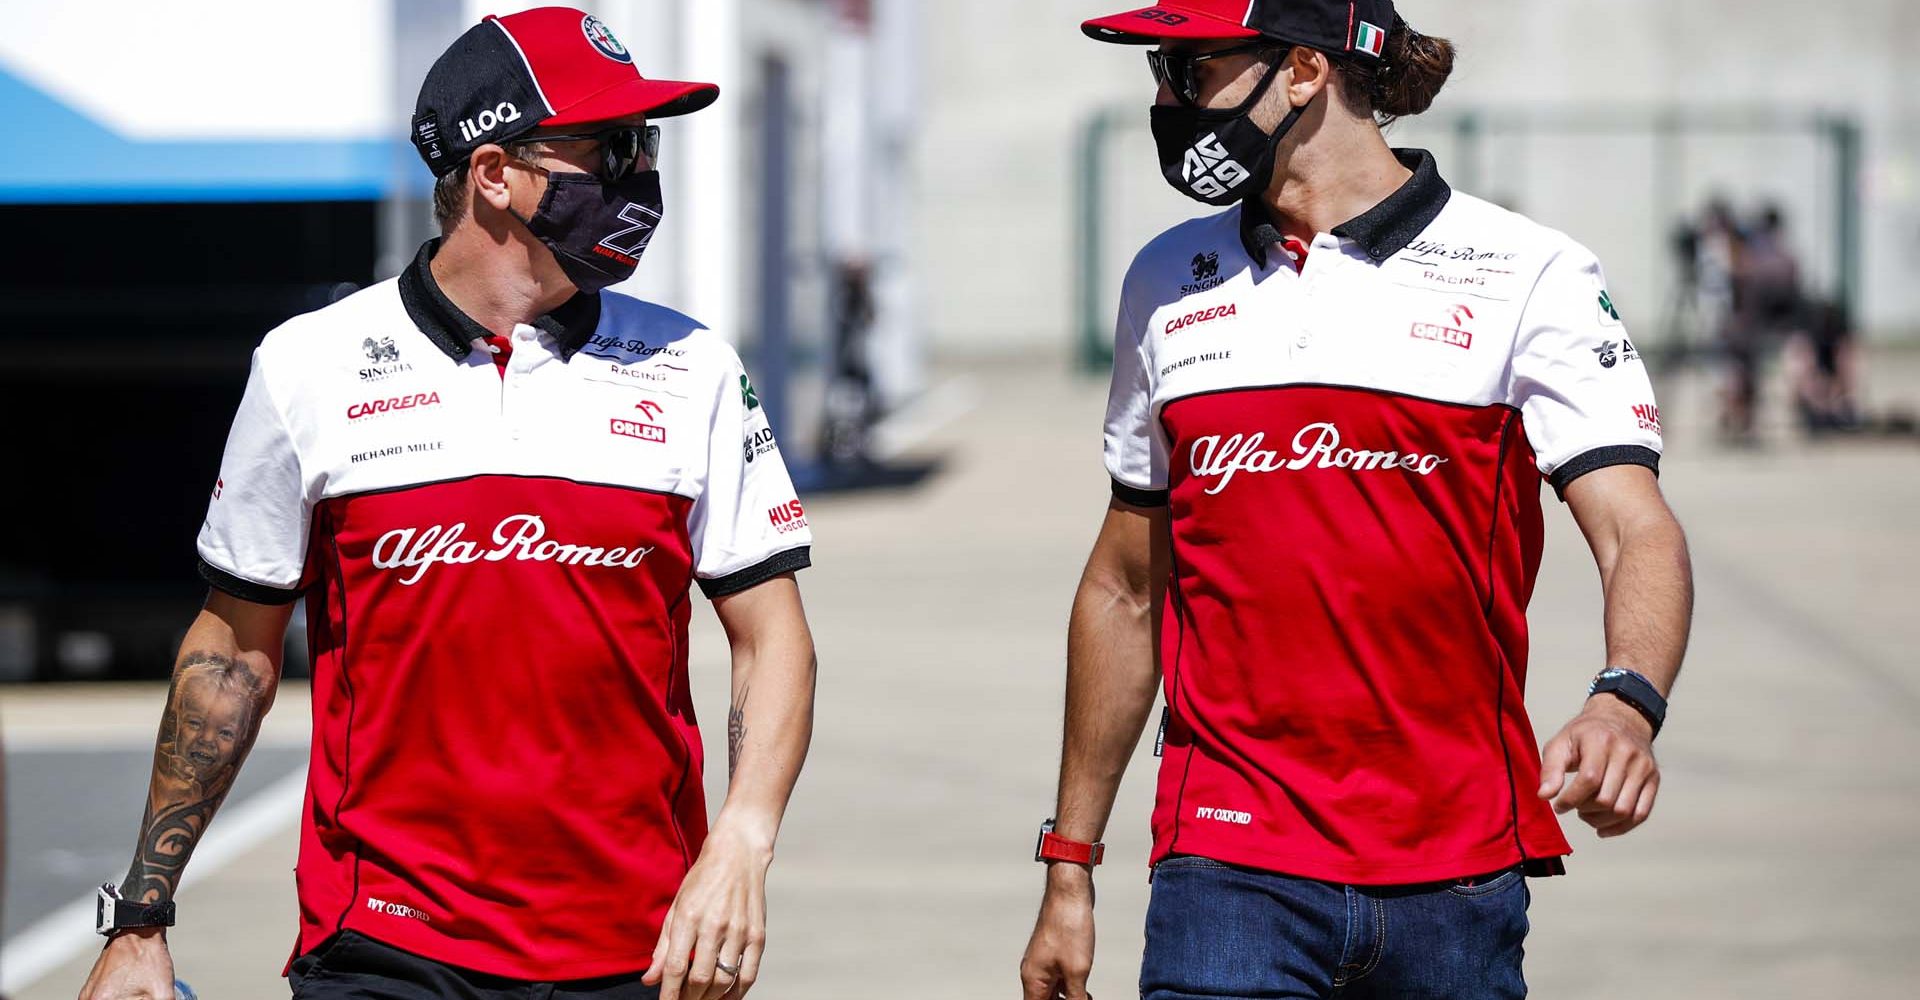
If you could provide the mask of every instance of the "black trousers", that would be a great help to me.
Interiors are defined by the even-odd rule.
[[[394,948],[351,930],[331,937],[314,950],[295,959],[288,976],[294,1000],[657,1000],[658,989],[642,985],[638,974],[558,982],[532,982],[479,973],[446,965]]]

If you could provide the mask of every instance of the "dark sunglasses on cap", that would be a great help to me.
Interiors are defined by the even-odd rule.
[[[1145,53],[1156,83],[1168,86],[1181,103],[1190,106],[1198,104],[1200,91],[1196,69],[1198,64],[1216,58],[1267,51],[1289,51],[1291,45],[1265,38],[1219,50],[1198,53],[1160,49],[1150,50]]]
[[[656,163],[661,139],[661,128],[656,125],[623,126],[590,133],[568,134],[539,134],[527,136],[525,142],[582,141],[594,141],[600,145],[602,158],[599,178],[608,181],[619,181],[634,172],[642,156],[651,164]]]

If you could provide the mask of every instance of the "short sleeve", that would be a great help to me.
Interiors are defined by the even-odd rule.
[[[1138,507],[1164,506],[1168,501],[1167,461],[1164,446],[1152,423],[1152,386],[1142,330],[1135,322],[1123,296],[1115,327],[1112,372],[1104,429],[1105,464],[1110,475],[1115,498]]]
[[[263,604],[289,604],[301,596],[312,510],[296,449],[282,410],[274,400],[260,351],[255,352],[244,394],[232,425],[206,518],[197,540],[200,573],[213,587],[248,601]]]
[[[811,535],[808,521],[757,393],[737,357],[727,348],[727,364],[715,404],[705,480],[689,515],[689,532],[694,551],[695,577],[709,599],[743,591],[774,577],[810,566]]]
[[[1566,487],[1580,476],[1615,464],[1641,465],[1658,472],[1662,443],[1659,415],[1647,369],[1614,306],[1597,259],[1583,247],[1571,243],[1547,265],[1525,309],[1517,335],[1509,389],[1509,403],[1518,408],[1539,469],[1563,500]]]

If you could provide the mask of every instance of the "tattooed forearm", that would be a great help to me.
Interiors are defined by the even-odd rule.
[[[248,664],[219,653],[196,651],[185,654],[175,672],[157,742],[149,799],[134,860],[120,889],[124,897],[152,903],[171,899],[187,861],[228,790],[256,736],[260,720],[272,696],[269,687]]]
[[[749,691],[748,686],[744,685],[730,707],[728,718],[728,771],[730,779],[737,768],[746,736],[747,729],[744,719],[744,710]]]

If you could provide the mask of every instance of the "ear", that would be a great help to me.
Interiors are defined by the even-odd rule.
[[[469,169],[470,184],[476,201],[485,203],[497,211],[505,211],[510,207],[511,191],[507,179],[510,157],[503,148],[495,144],[484,144],[473,151],[470,156]]]
[[[1323,52],[1302,46],[1295,46],[1280,68],[1292,71],[1287,90],[1288,102],[1294,107],[1303,107],[1332,83],[1332,75],[1335,71],[1331,59]]]

